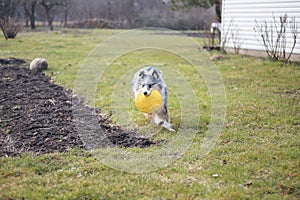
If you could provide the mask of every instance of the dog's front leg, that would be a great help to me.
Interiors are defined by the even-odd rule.
[[[175,131],[172,127],[170,123],[165,120],[162,119],[158,116],[160,115],[155,114],[155,116],[153,118],[154,123],[160,126],[162,126],[169,130],[170,131],[175,132]]]

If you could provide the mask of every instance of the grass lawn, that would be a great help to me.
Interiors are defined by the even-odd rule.
[[[179,159],[167,167],[148,173],[128,173],[113,169],[102,163],[89,152],[76,149],[63,154],[55,153],[47,155],[33,156],[28,154],[12,158],[0,158],[0,199],[159,199],[300,199],[300,79],[300,67],[296,63],[288,64],[256,58],[237,55],[225,55],[225,59],[215,62],[224,82],[226,97],[226,123],[216,144],[209,154],[204,157],[198,155],[199,147],[210,122],[211,106],[211,101],[205,81],[197,75],[186,61],[172,54],[149,49],[145,49],[122,56],[114,61],[104,75],[104,81],[96,87],[102,95],[95,97],[95,106],[101,107],[103,111],[113,115],[113,110],[110,100],[110,95],[114,89],[116,78],[122,74],[121,68],[125,66],[129,70],[131,66],[138,66],[149,62],[162,64],[162,69],[172,66],[179,70],[181,74],[189,80],[196,96],[201,115],[192,117],[200,117],[199,130],[194,139],[193,143],[185,154]],[[45,57],[49,63],[49,69],[45,72],[57,83],[67,88],[72,89],[78,70],[91,50],[102,41],[122,30],[98,30],[64,29],[59,31],[49,32],[20,32],[16,39],[7,41],[0,37],[0,58],[18,57],[29,61],[37,57]],[[180,123],[180,106],[175,94],[170,92],[169,104],[172,122],[177,128]],[[137,124],[148,123],[133,107],[133,117]],[[172,139],[174,133],[162,131],[153,139]],[[148,150],[130,149],[136,152]],[[202,40],[196,39],[200,44]]]

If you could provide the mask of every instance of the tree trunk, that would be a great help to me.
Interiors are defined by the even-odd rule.
[[[215,2],[215,6],[217,18],[216,20],[221,23],[222,21],[222,0],[216,0]],[[218,28],[217,30],[219,42],[220,45],[221,43],[221,33]]]
[[[48,25],[50,29],[50,31],[53,31],[53,22],[52,24],[53,21],[50,16],[50,9],[45,9],[46,19],[48,23]]]
[[[0,27],[6,40],[8,40],[8,38],[4,25],[5,27],[4,23],[4,20],[0,20]]]
[[[222,16],[221,17],[222,13],[222,0],[215,0],[215,9],[217,17],[217,21],[220,22],[221,22]]]
[[[46,20],[47,20],[49,28],[50,28],[50,31],[53,31],[53,26],[54,16],[51,17],[50,11],[52,11],[50,10],[57,6],[61,6],[62,4],[62,2],[60,1],[40,1],[40,4],[44,7],[45,11]]]
[[[68,17],[68,9],[66,5],[64,8],[64,27],[67,27]]]
[[[27,20],[29,17],[30,23],[30,25],[31,29],[35,29],[36,28],[35,23],[35,11],[37,3],[37,1],[32,1],[29,6],[24,2],[23,5],[26,17]],[[26,23],[28,22],[26,19]]]
[[[31,29],[36,29],[35,22],[35,16],[30,16],[30,25]]]
[[[36,2],[33,2],[31,5],[30,21],[31,30],[32,29],[36,29],[35,22],[35,12]]]
[[[112,20],[112,11],[110,10],[112,10],[111,6],[111,2],[109,1],[107,1],[107,18],[110,20]]]

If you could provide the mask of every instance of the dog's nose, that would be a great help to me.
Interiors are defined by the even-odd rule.
[[[143,93],[145,96],[149,94],[146,92]]]

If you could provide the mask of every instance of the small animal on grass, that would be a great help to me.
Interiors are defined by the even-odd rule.
[[[152,66],[147,66],[137,71],[134,76],[131,83],[131,87],[134,97],[135,102],[141,96],[146,98],[151,96],[153,91],[153,95],[157,96],[158,91],[162,97],[162,101],[161,105],[156,111],[144,112],[144,115],[153,122],[158,125],[164,127],[170,131],[176,131],[172,127],[170,123],[170,119],[168,111],[167,102],[167,87],[164,81],[162,76],[162,72],[157,68]]]

